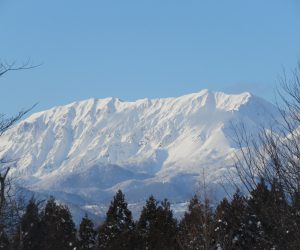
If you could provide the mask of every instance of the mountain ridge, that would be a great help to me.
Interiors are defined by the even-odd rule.
[[[231,139],[230,125],[242,120],[253,130],[262,124],[269,125],[272,116],[277,116],[277,108],[268,102],[247,92],[241,94],[229,95],[222,92],[203,91],[178,97],[154,99],[141,99],[134,102],[124,102],[117,98],[91,99],[72,103],[36,113],[22,121],[4,135],[0,143],[1,150],[0,157],[8,159],[17,159],[12,166],[11,174],[17,176],[22,186],[33,192],[49,194],[55,193],[68,203],[73,203],[79,206],[88,206],[97,202],[107,203],[117,189],[122,189],[126,194],[129,201],[133,203],[145,199],[152,193],[159,198],[166,197],[175,202],[184,200],[199,188],[199,184],[205,171],[207,182],[214,186],[232,166],[232,156],[239,150]]]

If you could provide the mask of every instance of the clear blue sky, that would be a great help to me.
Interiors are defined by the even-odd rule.
[[[0,0],[0,58],[7,60],[24,61],[29,58],[35,63],[44,63],[41,67],[27,71],[11,73],[0,79],[1,89],[0,107],[2,113],[11,114],[24,107],[28,107],[34,103],[39,102],[34,112],[54,106],[92,97],[101,98],[109,96],[119,97],[125,100],[133,100],[146,97],[156,97],[177,96],[207,88],[214,91],[218,90],[233,93],[249,91],[272,100],[274,87],[283,67],[289,69],[294,68],[300,56],[300,0],[294,0],[217,0],[105,0],[53,0],[49,1],[33,0]]]

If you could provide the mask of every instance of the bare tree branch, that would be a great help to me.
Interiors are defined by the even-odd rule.
[[[255,136],[251,135],[244,126],[234,128],[236,143],[241,149],[240,153],[236,156],[235,165],[238,177],[243,186],[249,192],[255,189],[258,181],[262,178],[270,185],[275,178],[283,187],[285,192],[292,197],[296,193],[300,193],[300,61],[298,67],[292,71],[291,76],[289,79],[285,73],[280,80],[281,89],[278,93],[282,104],[277,107],[280,115],[280,121],[274,119],[274,125],[275,129],[271,128],[267,129],[262,127]]]
[[[10,167],[1,166],[0,171],[0,229],[2,230],[7,227],[14,230],[17,222],[18,224],[20,217],[23,203],[18,200],[17,194],[10,177],[9,178]],[[21,64],[17,64],[16,61],[9,63],[4,61],[0,62],[0,77],[7,73],[11,71],[15,71],[24,70],[35,68],[40,66],[42,64],[34,65],[28,60]],[[36,106],[36,104],[28,109],[21,111],[16,115],[7,119],[4,114],[0,115],[0,137],[26,114]],[[0,161],[0,165],[6,164],[13,161],[8,161],[3,158]]]
[[[30,59],[26,60],[28,61],[21,63],[23,64],[17,64],[16,61],[9,63],[5,61],[4,62],[0,62],[0,77],[9,72],[9,71],[13,71],[26,70],[35,68],[41,66],[42,64],[35,65],[30,62]]]

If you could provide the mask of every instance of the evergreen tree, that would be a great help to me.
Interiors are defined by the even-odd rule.
[[[99,230],[98,240],[100,249],[131,249],[134,241],[133,235],[134,229],[134,224],[130,210],[129,210],[125,201],[124,195],[120,189],[114,197],[108,210],[106,219],[104,223]]]
[[[212,249],[215,241],[213,235],[213,231],[214,227],[213,222],[213,214],[211,209],[209,203],[208,199],[206,199],[204,204],[201,203],[196,195],[191,199],[189,205],[188,210],[185,214],[179,225],[179,239],[181,247],[185,249]]]
[[[26,210],[24,214],[21,219],[21,235],[20,240],[22,245],[22,249],[25,250],[36,250],[40,249],[40,219],[38,205],[37,205],[35,200],[32,198],[29,202],[26,208]]]
[[[59,220],[58,224],[59,228],[58,231],[60,231],[62,235],[62,241],[63,241],[66,248],[67,249],[74,249],[74,248],[76,244],[76,230],[74,222],[72,218],[72,216],[67,206],[59,205],[59,214],[58,216],[60,220]]]
[[[237,190],[233,197],[233,198],[230,205],[230,213],[231,221],[232,239],[233,249],[241,249],[246,248],[247,244],[247,240],[245,240],[244,229],[244,221],[245,223],[247,205],[246,200],[240,192],[241,191]]]
[[[268,207],[270,206],[269,200],[270,198],[270,192],[266,185],[263,179],[259,182],[256,187],[250,194],[250,196],[247,200],[246,212],[244,218],[241,219],[243,227],[241,229],[242,249],[272,249],[272,243],[269,238],[268,240],[267,233],[270,229],[270,225],[268,221],[269,220],[268,216],[270,216]]]
[[[138,249],[177,249],[177,221],[173,218],[173,214],[170,208],[170,204],[166,199],[159,205],[155,198],[151,195],[146,202],[146,204],[143,208],[137,226],[136,234],[138,239]]]
[[[271,185],[270,195],[267,204],[266,202],[262,205],[266,206],[266,211],[262,219],[267,227],[266,234],[268,239],[272,242],[273,248],[280,249],[292,249],[289,247],[291,228],[289,224],[289,219],[291,215],[291,211],[286,199],[283,189],[282,185],[278,181],[277,179],[274,179]]]
[[[9,239],[5,231],[5,230],[2,229],[4,228],[0,228],[0,249],[2,250],[2,249],[4,250],[9,249],[10,243],[9,244]]]
[[[202,217],[203,223],[203,237],[204,245],[205,249],[210,249],[215,248],[215,241],[213,232],[214,230],[214,225],[213,214],[211,206],[208,198],[207,197],[204,201],[203,210],[203,214],[202,212],[203,218]]]
[[[43,212],[41,220],[42,238],[41,249],[46,250],[51,250],[62,249],[60,250],[74,249],[76,241],[76,229],[69,210],[66,206],[59,205],[55,202],[54,198],[50,198],[47,203]]]
[[[216,209],[214,219],[215,226],[214,227],[214,237],[216,240],[216,244],[222,248],[223,249],[231,249],[232,247],[233,233],[233,229],[231,213],[231,207],[229,202],[225,197],[219,204]]]
[[[246,249],[292,249],[289,242],[291,241],[292,235],[291,227],[288,219],[291,217],[291,211],[286,199],[282,186],[275,178],[271,184],[271,189],[268,188],[263,178],[260,183],[258,183],[255,189],[251,191],[250,196],[247,202],[246,214],[242,220],[243,224],[242,230],[243,248]]]
[[[288,223],[289,227],[289,236],[290,236],[289,240],[291,248],[292,249],[300,249],[300,192],[294,192],[293,197],[292,195],[291,212]]]
[[[157,222],[157,217],[158,203],[155,198],[151,195],[146,202],[146,204],[143,208],[141,213],[140,218],[137,224],[137,237],[139,240],[139,249],[152,249],[157,243],[156,238],[158,233],[156,232],[157,230],[156,226]]]
[[[196,249],[194,250],[202,249],[203,244],[202,229],[202,222],[203,224],[202,217],[202,208],[197,196],[196,195],[189,201],[188,211],[186,212],[185,213],[183,218],[179,224],[179,238],[180,244],[182,248],[191,249]]]
[[[96,238],[95,240],[96,235],[96,231],[94,230],[94,226],[93,222],[89,219],[87,215],[85,215],[80,224],[78,239],[78,241],[77,245],[79,250],[88,250],[95,249],[96,243]]]
[[[174,220],[172,209],[171,211],[170,204],[167,199],[165,199],[160,203],[162,204],[158,207],[157,214],[157,223],[156,227],[158,228],[160,232],[160,236],[158,240],[160,243],[161,249],[175,249],[177,246],[177,222],[175,218]]]
[[[248,209],[259,225],[259,229],[252,228],[254,232],[259,232],[259,235],[256,235],[256,242],[257,248],[262,247],[278,249],[292,249],[292,246],[289,245],[292,240],[294,231],[291,226],[292,225],[291,220],[292,214],[290,206],[287,201],[283,188],[281,184],[277,179],[273,179],[269,190],[263,180],[258,184],[256,189],[251,192],[251,197],[248,202]]]

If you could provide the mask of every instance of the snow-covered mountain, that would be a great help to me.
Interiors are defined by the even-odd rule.
[[[232,156],[238,149],[233,140],[232,123],[243,121],[249,128],[254,129],[261,125],[270,126],[270,117],[277,115],[277,109],[270,103],[249,93],[230,95],[219,92],[215,93],[203,90],[199,92],[175,98],[144,99],[133,102],[125,102],[116,98],[92,99],[73,103],[34,114],[22,121],[0,138],[0,157],[11,160],[15,160],[11,173],[18,177],[20,185],[27,189],[40,194],[51,194],[75,207],[93,212],[101,212],[101,204],[107,204],[117,189],[123,189],[130,204],[145,200],[151,193],[158,198],[168,197],[172,202],[180,202],[189,199],[191,195],[199,189],[199,185],[205,175],[205,181],[211,186],[221,189],[218,183],[232,165]]]

